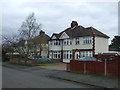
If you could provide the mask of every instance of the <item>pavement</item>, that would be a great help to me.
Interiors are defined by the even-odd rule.
[[[42,74],[47,76],[51,78],[55,78],[64,80],[78,83],[89,85],[101,88],[109,88],[120,89],[118,85],[119,81],[118,82],[118,77],[116,76],[106,76],[102,75],[88,74],[81,73],[69,72],[63,69],[64,70],[61,70],[57,68],[54,67],[57,67],[57,65],[53,67],[55,68],[47,68],[50,66],[42,67],[37,67],[39,66],[35,67],[37,66],[33,67],[29,67],[29,68],[25,66],[21,67],[23,66],[17,65],[18,66],[20,67],[18,68],[24,68],[24,70],[25,70],[29,71],[28,70],[32,72],[32,70],[36,70],[34,69],[38,70],[33,72],[40,74],[38,73],[42,73]],[[8,62],[7,64],[8,65],[4,64],[5,65],[10,67],[14,65],[10,65]],[[62,67],[63,66],[65,67],[65,63],[64,66],[62,63]],[[59,65],[58,66],[59,68]],[[43,71],[45,72],[42,72]]]

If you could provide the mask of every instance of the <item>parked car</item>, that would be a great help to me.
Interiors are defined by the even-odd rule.
[[[50,61],[53,60],[44,56],[33,56],[32,60],[33,59],[39,61]]]
[[[111,58],[107,58],[109,59],[103,59],[103,61],[115,61]]]
[[[82,57],[77,60],[84,61],[97,61],[97,59],[93,57]]]

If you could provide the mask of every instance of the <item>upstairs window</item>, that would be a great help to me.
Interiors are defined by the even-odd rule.
[[[60,45],[60,41],[58,40],[54,40],[53,43],[53,45],[57,46],[55,45]]]
[[[86,44],[91,44],[92,42],[92,38],[90,37],[84,37],[83,43]]]
[[[49,41],[49,45],[53,45],[52,41]]]
[[[77,45],[80,44],[79,38],[76,38],[75,41],[76,46]]]
[[[65,39],[64,41],[64,45],[72,45],[72,40],[70,39]]]

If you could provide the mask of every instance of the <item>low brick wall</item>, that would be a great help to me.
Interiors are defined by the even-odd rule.
[[[21,64],[26,65],[35,66],[36,62],[37,61],[32,60],[32,61],[25,60],[21,60],[17,58],[12,58],[12,60],[11,58],[9,62],[15,64]]]
[[[20,59],[14,58],[12,59],[10,59],[10,63],[13,63],[20,64]]]
[[[120,71],[119,70],[120,66],[120,62],[116,62],[112,61],[103,62],[89,61],[82,61],[74,60],[70,60],[70,62],[69,67],[66,67],[70,69],[70,71],[77,71],[86,73],[89,72],[90,73],[103,74],[108,75],[106,74],[110,75],[108,74],[113,75],[119,75],[120,77]]]

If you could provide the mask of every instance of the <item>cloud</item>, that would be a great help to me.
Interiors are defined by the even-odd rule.
[[[67,28],[70,27],[70,24],[72,20],[77,20],[79,24],[85,27],[87,27],[92,26],[108,35],[108,36],[112,37],[118,33],[118,27],[117,29],[118,23],[118,17],[117,2],[78,2],[80,1],[74,2],[26,2],[18,2],[15,1],[11,2],[5,2],[1,4],[3,8],[3,33],[5,33],[9,31],[10,28],[11,32],[17,32],[17,31],[22,23],[31,12],[34,12],[35,14],[36,20],[37,18],[38,23],[42,23],[43,26],[42,27],[45,32],[49,35],[51,36],[53,32],[54,33],[58,33]]]

